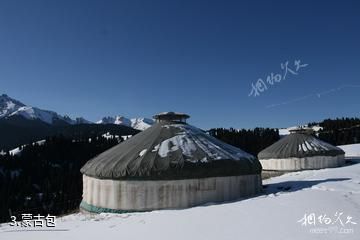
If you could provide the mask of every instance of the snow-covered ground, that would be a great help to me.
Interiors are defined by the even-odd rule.
[[[9,151],[10,155],[17,155],[21,154],[22,148],[28,145],[26,144],[24,145],[23,145],[20,147],[18,147]],[[37,141],[31,144],[35,145],[35,144],[40,146],[45,144],[46,140],[39,140],[41,141]]]
[[[111,132],[108,132],[104,134],[101,136],[107,139],[120,139],[120,136],[124,141],[130,138],[131,137],[133,136],[131,135],[123,135],[121,136],[117,135],[113,135],[109,133]]]
[[[231,239],[273,239],[277,240],[316,239],[359,239],[360,227],[360,161],[352,159],[353,163],[343,167],[290,173],[264,181],[264,193],[256,197],[223,204],[212,204],[181,210],[166,210],[141,213],[92,215],[81,213],[73,214],[57,219],[57,224],[55,228],[35,228],[13,227],[8,224],[0,224],[0,239],[4,240],[29,239],[97,239],[105,238],[116,239],[171,239],[175,240],[192,239],[220,240]],[[351,145],[350,149],[360,151],[360,145]]]
[[[142,213],[89,215],[81,213],[74,214],[57,219],[56,231],[38,231],[42,228],[31,229],[36,231],[23,231],[28,229],[13,227],[3,223],[0,228],[0,239],[8,240],[23,239],[98,239],[104,238],[117,239],[198,239],[216,240],[223,239],[344,239],[359,239],[360,225],[360,163],[338,168],[308,171],[292,173],[264,181],[264,194],[250,199],[228,203],[203,206],[182,210],[167,210]],[[305,227],[302,220],[306,214],[308,223]],[[326,233],[315,233],[310,231],[335,231]],[[315,216],[315,225],[311,224],[311,216]],[[324,220],[330,220],[335,223],[325,224]],[[319,218],[324,217],[322,225]],[[346,223],[348,220],[353,223]]]
[[[337,147],[339,147],[345,151],[345,156],[349,158],[359,157],[360,155],[360,144],[352,144],[348,145],[341,145]]]

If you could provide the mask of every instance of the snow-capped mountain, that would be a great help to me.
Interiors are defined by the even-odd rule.
[[[67,115],[63,116],[53,111],[45,110],[39,108],[26,105],[23,103],[4,94],[0,96],[0,118],[8,118],[14,116],[21,116],[27,119],[32,120],[37,119],[49,124],[52,124],[59,121],[65,122],[72,125],[77,124],[90,124],[94,122],[92,122],[80,117],[80,118],[73,119],[68,116]],[[147,118],[128,118],[120,115],[113,117],[104,117],[99,121],[95,123],[100,124],[112,124],[121,125],[134,128],[141,131],[146,129],[150,127],[154,122],[154,120]]]
[[[96,123],[101,124],[115,124],[120,125],[131,126],[131,122],[130,119],[127,118],[122,116],[117,116],[113,117],[110,116],[102,118],[99,122],[98,120]]]
[[[132,118],[131,121],[132,124],[131,125],[134,129],[141,130],[141,131],[146,129],[150,127],[154,124],[154,120],[153,119],[145,118]]]
[[[33,120],[36,119],[40,120],[49,124],[53,124],[55,121],[60,120],[64,121],[70,124],[87,123],[92,123],[82,118],[78,118],[74,120],[67,116],[62,116],[57,113],[53,111],[45,110],[23,104],[23,103],[10,97],[5,94],[2,95],[0,95],[0,118],[7,118],[13,116],[21,116],[27,119]]]
[[[87,120],[81,117],[78,117],[74,119],[74,120],[69,117],[70,116],[65,115],[63,118],[63,120],[70,124],[92,124],[93,122]]]
[[[153,125],[154,121],[153,119],[145,118],[132,118],[130,119],[123,116],[117,116],[113,117],[110,116],[106,117],[105,117],[95,123],[100,124],[113,124],[122,125],[134,128],[135,129],[143,131],[144,130],[148,128],[152,125]]]
[[[56,113],[51,111],[43,110],[35,107],[25,106],[24,106],[15,111],[10,114],[9,115],[9,116],[13,116],[18,115],[22,116],[25,118],[32,120],[34,119],[38,119],[45,122],[49,124],[52,124],[54,120],[58,119],[62,119],[62,117]]]
[[[16,100],[9,97],[5,94],[1,95],[0,96],[0,118],[8,116],[12,113],[16,111],[20,108],[25,106],[24,104]]]

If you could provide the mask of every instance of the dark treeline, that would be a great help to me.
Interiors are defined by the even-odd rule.
[[[209,134],[227,143],[240,148],[243,150],[256,156],[260,151],[269,146],[275,142],[279,140],[279,133],[277,129],[263,128],[257,128],[249,130],[244,129],[238,130],[231,128],[229,129],[219,128],[209,130]]]
[[[29,120],[20,116],[12,116],[12,117],[0,119],[0,152],[2,149],[7,150],[12,149],[24,144],[42,139],[48,136],[52,136],[61,135],[73,139],[84,138],[91,135],[101,135],[105,133],[110,132],[115,135],[134,135],[140,131],[126,126],[113,124],[68,124],[64,122],[61,123],[58,121],[51,125],[39,120]]]
[[[78,209],[81,200],[82,192],[82,177],[80,169],[88,160],[118,143],[116,139],[106,139],[102,137],[93,136],[89,142],[89,138],[79,139],[75,141],[61,136],[46,138],[46,142],[42,145],[34,144],[30,144],[22,148],[21,154],[14,156],[8,154],[0,156],[0,222],[10,221],[10,215],[20,217],[22,213],[61,215]]]
[[[324,128],[319,132],[318,137],[323,140],[328,142],[334,145],[341,145],[359,143],[360,141],[360,118],[338,118],[333,120],[331,119],[327,119],[319,123],[309,123],[309,126],[318,125]]]

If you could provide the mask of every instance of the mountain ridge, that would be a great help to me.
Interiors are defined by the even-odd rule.
[[[111,116],[104,117],[100,120],[95,123],[100,124],[111,124],[122,125],[134,128],[135,129],[142,131],[148,128],[152,125],[154,124],[154,120],[149,118],[139,117],[141,118],[129,118],[122,116],[118,115],[118,116],[111,117]]]
[[[7,118],[14,116],[21,116],[29,120],[33,120],[37,119],[48,124],[53,124],[58,121],[62,121],[69,124],[86,123],[91,123],[91,122],[81,117],[75,119],[75,120],[66,115],[63,116],[54,111],[41,109],[36,107],[30,106],[25,104],[20,101],[10,97],[6,94],[2,94],[0,97],[0,119]]]
[[[110,124],[121,125],[133,128],[137,130],[143,131],[149,127],[154,123],[153,119],[141,117],[137,118],[129,118],[119,115],[112,117],[110,116],[104,117],[100,120],[96,122],[90,121],[82,117],[78,117],[74,119],[71,118],[67,115],[61,115],[54,111],[41,109],[36,107],[30,106],[25,104],[20,101],[10,97],[6,94],[2,94],[0,97],[0,119],[10,119],[14,116],[21,116],[29,120],[39,120],[46,123],[51,125],[55,124],[59,125],[64,124],[68,124],[72,125],[77,124]]]

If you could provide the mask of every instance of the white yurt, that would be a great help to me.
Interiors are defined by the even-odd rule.
[[[318,139],[312,135],[312,131],[308,129],[295,129],[288,135],[263,150],[258,154],[258,158],[260,161],[264,171],[294,171],[316,169],[329,168],[342,166],[345,162],[344,157],[344,150]]]
[[[104,212],[117,212],[146,211],[160,209],[173,209],[186,208],[211,202],[221,202],[233,200],[259,193],[262,189],[261,172],[261,165],[255,157],[237,148],[210,136],[205,132],[186,123],[186,119],[190,116],[180,113],[166,112],[153,116],[157,121],[153,126],[97,156],[86,163],[81,170],[83,177],[83,198],[80,208],[86,211],[99,213]]]

